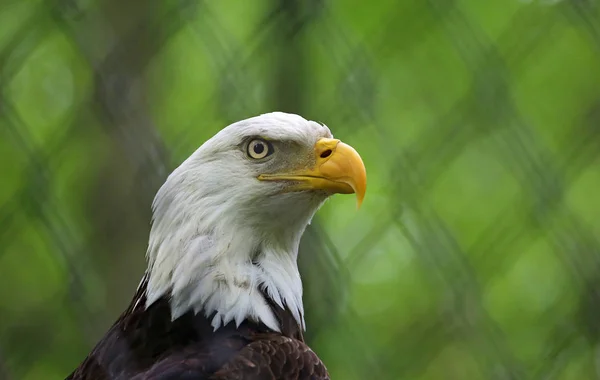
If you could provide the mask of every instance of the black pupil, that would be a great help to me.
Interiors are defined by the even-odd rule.
[[[265,149],[265,147],[263,143],[256,143],[253,148],[254,152],[259,155],[263,153]]]

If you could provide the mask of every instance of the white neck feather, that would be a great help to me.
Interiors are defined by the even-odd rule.
[[[160,243],[151,238],[151,247],[157,249],[155,259],[149,270],[149,280],[147,298],[147,307],[163,296],[170,297],[172,320],[191,310],[209,317],[215,313],[211,323],[214,329],[233,321],[238,325],[247,319],[263,323],[274,331],[280,331],[280,326],[260,290],[262,288],[274,302],[282,308],[286,305],[300,326],[304,327],[302,295],[302,285],[296,262],[297,254],[297,246],[289,252],[281,251],[276,247],[262,246],[253,232],[243,229],[230,228],[197,234],[196,225],[182,226]]]

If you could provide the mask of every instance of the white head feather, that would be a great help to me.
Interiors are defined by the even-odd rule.
[[[153,203],[153,220],[147,253],[148,267],[147,307],[163,296],[170,299],[173,320],[191,310],[204,313],[207,318],[215,313],[212,323],[214,330],[234,320],[238,326],[245,319],[261,322],[275,331],[280,331],[280,326],[261,293],[261,287],[278,306],[287,306],[300,326],[305,327],[302,297],[302,285],[297,265],[298,246],[302,235],[314,214],[327,197],[326,193],[312,192],[297,192],[281,193],[281,184],[257,180],[257,176],[269,168],[298,164],[298,157],[293,158],[283,152],[275,152],[267,163],[248,158],[243,143],[253,137],[261,137],[305,148],[306,153],[311,153],[314,145],[321,138],[333,138],[327,127],[296,115],[277,112],[255,117],[232,124],[207,141],[176,169],[172,173],[158,192]]]

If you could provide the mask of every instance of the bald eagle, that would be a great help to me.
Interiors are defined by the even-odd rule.
[[[227,126],[206,142],[171,173],[156,195],[152,206],[153,216],[147,252],[148,267],[130,304],[91,352],[66,379],[329,379],[328,371],[320,359],[303,341],[305,327],[301,279],[297,265],[298,246],[303,232],[318,208],[334,193],[356,194],[359,206],[366,191],[366,171],[360,155],[351,147],[334,138],[326,126],[293,114],[275,112],[246,119]]]

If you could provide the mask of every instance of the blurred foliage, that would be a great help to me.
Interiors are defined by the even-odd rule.
[[[326,123],[335,134],[361,151],[369,174],[369,188],[363,207],[356,213],[352,197],[337,196],[323,207],[302,241],[300,264],[304,280],[309,343],[324,360],[334,379],[600,379],[600,237],[600,5],[592,0],[534,1],[427,0],[423,1],[232,1],[0,0],[0,222],[0,379],[62,379],[78,364],[130,300],[143,272],[152,197],[170,170],[219,129],[236,120],[275,110],[294,112]]]

